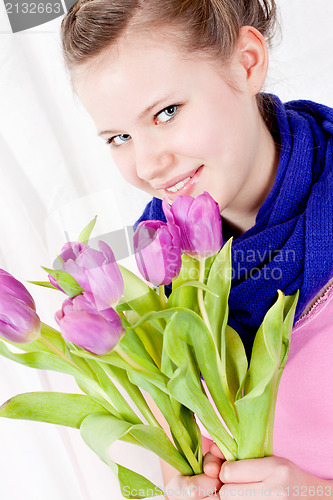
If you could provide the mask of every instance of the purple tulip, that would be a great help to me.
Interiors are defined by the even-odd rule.
[[[35,311],[35,302],[24,285],[17,280],[11,275],[4,270],[0,270],[0,336],[11,342],[18,343],[27,343],[32,341],[39,337],[41,327],[40,320]]]
[[[86,291],[85,295],[98,310],[108,309],[118,303],[123,293],[124,286],[123,279],[111,248],[103,241],[98,241],[99,251],[91,248],[88,245],[76,242],[67,243],[63,248],[60,257],[65,261],[62,265],[63,270],[72,275],[79,285]]]
[[[36,308],[34,300],[28,291],[23,284],[16,279],[9,273],[2,269],[0,269],[0,290],[7,293],[9,295],[23,301],[26,305],[36,311]]]
[[[57,312],[55,317],[64,339],[96,355],[103,355],[109,353],[119,342],[125,331],[121,323],[120,317],[114,309],[110,308],[99,311],[95,309],[89,300],[82,294],[71,299],[68,299],[63,303],[62,310]]]
[[[221,249],[223,241],[222,236],[222,226],[221,217],[218,204],[215,201],[206,191],[195,199],[189,196],[178,196],[170,207],[166,199],[163,200],[162,205],[166,218],[169,223],[175,224],[180,228],[181,238],[181,250],[188,255],[197,259],[205,259],[215,254]]]
[[[146,280],[157,286],[169,284],[180,273],[181,263],[180,232],[178,227],[173,224],[169,224],[159,221],[143,221],[138,226],[133,239],[136,261],[139,270]]]
[[[74,241],[76,242],[67,242],[62,248],[61,252],[59,256],[62,261],[66,262],[69,260],[73,260],[75,261],[76,259],[80,254],[83,250],[90,248],[88,244],[83,243]]]
[[[64,293],[66,292],[60,287],[55,278],[53,278],[49,273],[48,278],[49,280],[52,285],[60,291]]]

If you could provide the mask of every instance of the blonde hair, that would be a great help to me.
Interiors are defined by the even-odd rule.
[[[226,61],[231,56],[238,37],[239,30],[243,26],[252,26],[262,33],[269,45],[275,31],[276,23],[276,5],[275,0],[79,0],[68,12],[62,21],[61,32],[63,53],[67,67],[71,70],[92,60],[102,54],[106,48],[116,44],[123,34],[133,31],[140,33],[153,33],[158,31],[163,37],[165,33],[172,32],[172,38],[180,47],[189,52],[204,51],[218,58],[222,61]]]

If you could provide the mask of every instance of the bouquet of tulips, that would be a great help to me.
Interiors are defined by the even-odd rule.
[[[55,316],[60,332],[42,323],[36,313],[34,300],[24,286],[6,271],[0,271],[0,337],[0,352],[3,356],[30,367],[58,371],[73,375],[83,394],[36,392],[15,396],[0,407],[1,417],[36,420],[79,428],[84,440],[116,474],[124,495],[128,498],[143,498],[164,493],[144,477],[111,460],[107,452],[114,441],[122,440],[151,450],[185,476],[202,473],[202,456],[201,435],[196,418],[200,420],[227,459],[255,458],[272,454],[272,439],[275,404],[278,385],[287,356],[298,294],[287,297],[278,290],[276,302],[267,313],[255,337],[249,364],[239,334],[228,325],[228,299],[231,283],[231,239],[222,245],[222,231],[219,207],[207,192],[194,199],[188,196],[178,197],[170,207],[164,199],[163,207],[167,222],[149,221],[140,223],[134,236],[135,258],[144,280],[116,263],[112,250],[105,242],[99,241],[97,251],[88,244],[95,220],[83,230],[77,241],[65,244],[57,260],[56,269],[46,269],[50,281],[34,283],[59,290],[68,296]],[[168,423],[172,439],[167,436],[146,402],[145,393],[150,395]],[[172,283],[172,293],[166,298],[165,285]]]

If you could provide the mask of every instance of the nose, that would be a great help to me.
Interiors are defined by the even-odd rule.
[[[138,177],[146,181],[150,181],[156,179],[165,178],[165,170],[171,168],[175,161],[175,156],[169,149],[156,138],[152,138],[151,140],[141,141],[135,145],[135,153],[136,169]]]

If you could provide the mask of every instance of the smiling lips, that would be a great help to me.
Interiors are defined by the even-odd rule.
[[[165,193],[172,202],[177,196],[182,195],[190,195],[199,179],[201,172],[203,168],[203,165],[196,170],[192,176],[189,176],[181,181],[180,181],[174,185],[164,189]]]
[[[171,192],[176,192],[182,188],[188,181],[191,177],[192,176],[190,176],[185,179],[179,182],[173,186],[169,188],[166,189],[166,191]]]

